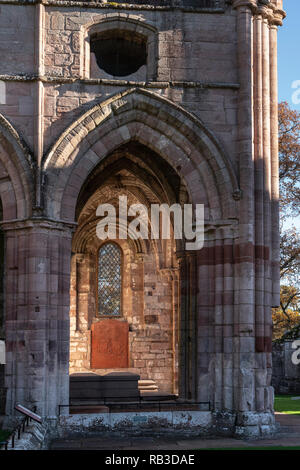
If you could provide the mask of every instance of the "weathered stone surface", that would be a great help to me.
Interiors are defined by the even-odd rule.
[[[46,423],[42,424],[31,422],[25,429],[21,434],[20,439],[15,439],[13,447],[12,444],[11,437],[8,441],[8,445],[7,450],[11,450],[16,451],[20,450],[23,451],[27,450],[31,451],[36,450],[41,450],[47,448],[47,441],[48,427]]]
[[[129,331],[128,323],[112,319],[105,319],[93,324],[91,331],[92,335],[91,340],[91,369],[127,368],[129,365],[129,359],[128,354],[129,344],[128,329]]]
[[[0,102],[0,165],[1,225],[5,238],[5,318],[6,362],[5,367],[6,413],[13,416],[15,402],[36,407],[41,416],[56,418],[60,405],[68,406],[69,396],[69,372],[89,371],[95,366],[100,373],[122,368],[156,382],[160,392],[178,393],[181,399],[205,402],[213,412],[213,416],[165,415],[146,417],[147,425],[188,426],[189,419],[198,427],[241,436],[258,435],[272,430],[273,390],[271,386],[271,307],[278,303],[279,244],[278,225],[277,26],[283,21],[282,2],[237,1],[227,2],[210,1],[209,11],[193,9],[192,1],[175,8],[103,3],[69,4],[1,4],[0,27],[0,81],[5,84]],[[98,204],[117,201],[122,193],[133,204],[192,203],[205,205],[205,241],[203,249],[191,251],[172,233],[169,240],[115,239],[122,252],[122,319],[115,330],[110,326],[97,335],[96,330],[105,324],[97,309],[97,252],[101,245],[96,233]],[[91,35],[110,36],[112,30],[132,37],[133,32],[147,44],[147,59],[140,69],[129,76],[107,76],[94,60],[90,50]],[[137,420],[116,416],[97,418],[114,420],[113,427],[139,426]],[[109,326],[117,320],[105,320]]]

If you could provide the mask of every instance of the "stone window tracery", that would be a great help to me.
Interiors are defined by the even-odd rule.
[[[120,316],[122,312],[122,255],[121,250],[117,244],[108,242],[100,247],[98,254],[97,285],[98,307],[98,315],[103,316]]]

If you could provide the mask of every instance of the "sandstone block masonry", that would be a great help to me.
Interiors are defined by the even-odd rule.
[[[117,200],[124,193],[132,203],[205,204],[205,246],[198,252],[188,253],[174,237],[148,244],[137,240],[115,240],[122,252],[122,314],[119,319],[129,324],[129,369],[156,383],[165,393],[177,393],[182,399],[208,402],[217,420],[216,432],[229,428],[239,435],[255,435],[273,430],[273,402],[271,344],[271,307],[278,305],[279,289],[277,94],[277,29],[285,16],[281,0],[190,0],[122,3],[96,2],[0,0],[0,171],[1,227],[5,242],[4,258],[3,317],[6,346],[5,382],[7,415],[12,416],[15,402],[36,407],[41,416],[57,419],[60,406],[69,403],[69,372],[90,370],[91,325],[101,320],[97,306],[97,260],[101,243],[95,237],[96,205]],[[121,68],[116,43],[129,58]],[[132,57],[132,46],[141,64],[137,71]]]

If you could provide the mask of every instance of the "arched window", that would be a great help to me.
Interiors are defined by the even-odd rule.
[[[99,23],[88,26],[84,33],[83,62],[82,74],[85,79],[93,78],[121,80],[127,79],[134,81],[151,81],[157,79],[158,33],[156,28],[130,15],[122,17],[117,14],[102,19]]]
[[[98,67],[113,77],[122,77],[130,75],[138,71],[142,66],[146,66],[147,60],[147,50],[146,39],[142,36],[136,33],[125,31],[113,30],[91,36],[91,50],[95,55],[96,60]]]
[[[122,312],[122,258],[121,249],[114,243],[108,242],[101,246],[98,253],[98,275],[97,279],[98,299],[98,314],[108,316],[120,316]]]

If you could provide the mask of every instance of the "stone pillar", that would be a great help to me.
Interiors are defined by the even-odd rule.
[[[179,271],[178,267],[173,268],[163,268],[159,270],[164,279],[169,282],[172,290],[172,318],[171,316],[172,332],[171,338],[172,346],[172,393],[178,394],[178,388],[179,366],[178,358],[179,334],[179,328],[180,320],[179,316],[180,296],[179,290],[180,286]],[[197,378],[195,376],[194,380]]]
[[[172,271],[171,275],[172,279],[172,293],[173,299],[172,303],[173,307],[173,316],[172,320],[173,330],[172,334],[173,346],[173,393],[178,395],[178,369],[179,365],[178,360],[178,338],[179,316],[179,307],[180,303],[179,288],[179,272],[178,267]]]
[[[273,20],[270,25],[270,103],[271,147],[271,202],[272,224],[272,284],[273,288],[272,295],[272,306],[278,306],[280,302],[280,274],[279,270],[280,250],[279,221],[279,171],[278,148],[278,91],[277,56],[277,33],[278,25],[282,24],[282,20],[273,18]]]
[[[187,254],[188,272],[188,284],[189,288],[188,297],[188,338],[187,336],[188,344],[188,367],[189,371],[188,390],[188,398],[192,400],[196,400],[197,390],[197,376],[196,378],[197,370],[197,324],[196,320],[197,312],[197,293],[198,289],[197,268],[197,255],[194,251]]]
[[[238,109],[240,184],[243,196],[240,205],[240,233],[235,260],[238,283],[238,312],[234,320],[237,373],[234,385],[239,390],[238,397],[234,404],[237,415],[236,433],[240,435],[258,434],[272,430],[274,422],[273,409],[273,392],[270,383],[271,359],[271,333],[272,277],[271,272],[272,240],[272,223],[271,202],[274,192],[272,188],[272,151],[274,160],[276,149],[271,147],[272,127],[276,126],[275,108],[270,106],[272,98],[271,81],[275,87],[274,64],[270,42],[269,24],[273,17],[275,6],[257,4],[260,2],[236,0],[233,4],[237,11],[238,51],[240,88]],[[252,149],[252,128],[254,133],[254,146]]]
[[[179,396],[184,399],[188,399],[188,393],[187,386],[188,379],[187,354],[188,341],[187,336],[187,292],[188,288],[187,271],[187,262],[185,256],[180,256],[178,260],[179,268],[179,279],[180,303],[179,326],[178,336],[179,346],[179,356],[178,361],[179,365],[178,376],[178,380]]]
[[[197,334],[196,330],[197,294],[197,284],[196,255],[182,253],[179,257],[179,276],[180,304],[179,327],[179,349],[178,353],[179,371],[178,385],[179,389],[179,396],[187,400],[195,400],[197,395],[196,364],[197,359],[196,340]]]
[[[69,388],[69,307],[70,299],[69,290],[72,226],[45,220],[32,219],[28,221],[3,224],[7,242],[6,255],[6,333],[7,345],[6,386],[8,390],[6,411],[8,415],[14,414],[14,407],[17,402],[30,407],[36,406],[38,414],[49,417],[57,417],[59,405],[68,404]]]
[[[35,72],[38,79],[37,79],[34,90],[35,98],[34,102],[35,104],[33,125],[34,131],[33,148],[37,162],[35,179],[36,177],[35,206],[34,210],[39,213],[43,204],[41,190],[41,164],[44,151],[44,85],[41,79],[44,75],[44,39],[45,17],[45,6],[41,3],[37,3],[35,6],[35,31],[34,52]]]
[[[95,292],[96,274],[94,269],[95,259],[95,255],[88,253],[77,253],[72,255],[71,285],[70,328],[70,373],[76,372],[82,370],[89,369],[90,365],[90,330],[93,316],[95,315]]]
[[[203,402],[212,401],[213,385],[211,376],[214,359],[214,343],[213,332],[214,312],[210,302],[214,295],[214,287],[212,284],[212,266],[210,266],[210,248],[205,240],[205,245],[197,255],[197,274],[199,287],[198,290],[197,315],[197,369],[198,373],[197,382],[197,400]]]
[[[253,58],[254,66],[253,84],[254,96],[254,165],[255,177],[254,181],[255,193],[255,290],[257,294],[255,305],[255,332],[256,342],[260,338],[264,339],[265,308],[264,304],[265,282],[265,264],[264,260],[265,230],[264,217],[265,211],[267,216],[267,209],[265,206],[265,177],[267,169],[264,160],[264,152],[265,150],[264,139],[266,131],[264,124],[266,101],[264,90],[266,86],[266,80],[263,81],[263,73],[266,73],[267,68],[265,59],[264,44],[266,39],[261,30],[265,28],[264,21],[260,11],[254,18]],[[255,385],[255,392],[256,406],[259,410],[264,408],[264,389]],[[256,379],[265,374],[265,369],[261,363],[257,360],[258,368],[256,371]]]
[[[241,432],[247,420],[247,412],[255,410],[254,377],[255,325],[255,290],[254,257],[255,224],[254,215],[254,192],[253,141],[252,128],[253,124],[252,101],[253,97],[252,88],[252,46],[253,34],[252,9],[254,2],[237,1],[233,3],[237,11],[238,66],[240,87],[238,105],[238,156],[240,179],[240,186],[242,193],[242,198],[240,202],[239,227],[239,238],[236,242],[234,259],[235,265],[235,276],[237,280],[235,306],[233,319],[234,327],[234,365],[233,369],[235,394],[234,399],[234,408],[238,415],[237,432]]]

